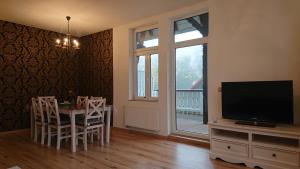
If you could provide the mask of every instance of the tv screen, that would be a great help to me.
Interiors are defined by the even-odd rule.
[[[223,118],[228,119],[240,120],[245,121],[257,121],[264,122],[281,123],[285,123],[289,124],[293,123],[293,81],[254,81],[250,82],[222,82],[222,114]]]

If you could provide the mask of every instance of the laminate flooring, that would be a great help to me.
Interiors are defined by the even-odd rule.
[[[185,144],[154,136],[135,133],[117,129],[112,129],[111,136],[111,142],[102,146],[95,140],[93,144],[89,143],[87,153],[83,149],[81,141],[76,153],[71,153],[70,148],[70,142],[63,142],[61,150],[56,150],[55,145],[49,148],[38,143],[35,143],[31,140],[29,130],[24,130],[8,133],[0,133],[0,169],[4,169],[17,166],[23,169],[248,169],[240,165],[235,165],[224,162],[220,160],[212,160],[209,158],[208,149],[200,146]]]

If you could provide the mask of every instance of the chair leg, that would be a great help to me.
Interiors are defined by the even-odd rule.
[[[48,126],[48,147],[52,146],[51,145],[51,128],[52,127]]]
[[[93,138],[94,134],[94,130],[92,129],[90,134],[91,136],[91,143],[93,143],[94,137]]]
[[[101,145],[104,145],[104,127],[102,125],[101,130]]]
[[[76,146],[78,146],[78,139],[79,141],[78,136],[79,138],[78,133],[78,128],[76,128]]]
[[[65,128],[65,135],[68,135],[69,133],[69,132],[68,128]],[[68,143],[69,138],[67,138],[66,137],[65,142]]]
[[[87,129],[84,129],[84,140],[83,138],[84,146],[84,150],[87,151]]]
[[[59,126],[57,129],[57,150],[61,149],[60,148],[61,136],[61,129]]]
[[[41,138],[41,144],[44,145],[45,135],[45,125],[42,125],[41,130],[42,130],[41,133],[42,131]]]
[[[97,128],[97,139],[99,142],[100,138],[100,128]]]
[[[36,143],[37,142],[38,132],[38,127],[36,123],[35,122],[34,129],[34,142]]]

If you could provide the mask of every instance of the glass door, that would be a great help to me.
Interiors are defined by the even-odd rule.
[[[187,132],[197,134],[208,134],[207,119],[206,92],[206,66],[206,62],[207,50],[207,45],[196,45],[194,46],[184,47],[176,49],[176,78],[175,103],[176,107],[175,111],[176,123],[176,131]]]
[[[173,98],[173,133],[199,137],[208,138],[208,128],[207,124],[208,120],[207,101],[207,57],[208,35],[208,13],[204,13],[202,14],[174,21],[174,54],[173,61],[175,69],[173,69],[175,74],[174,81],[175,85],[173,85],[174,89]]]

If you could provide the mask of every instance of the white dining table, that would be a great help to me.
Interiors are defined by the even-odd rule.
[[[72,152],[76,152],[76,115],[85,114],[85,109],[67,108],[60,108],[59,111],[62,114],[66,114],[70,116],[71,120],[71,148]],[[111,112],[112,106],[110,105],[106,105],[104,109],[105,114],[106,118],[105,123],[105,142],[108,143],[109,143],[110,139],[110,122]]]
[[[72,152],[76,152],[76,115],[83,114],[85,114],[85,109],[67,108],[59,108],[59,111],[60,113],[69,115],[71,119],[71,150]],[[106,105],[104,109],[105,114],[106,118],[105,123],[105,143],[109,143],[110,141],[110,123],[111,117],[112,105]],[[31,111],[31,135],[33,139],[34,127],[34,116],[32,110]]]

